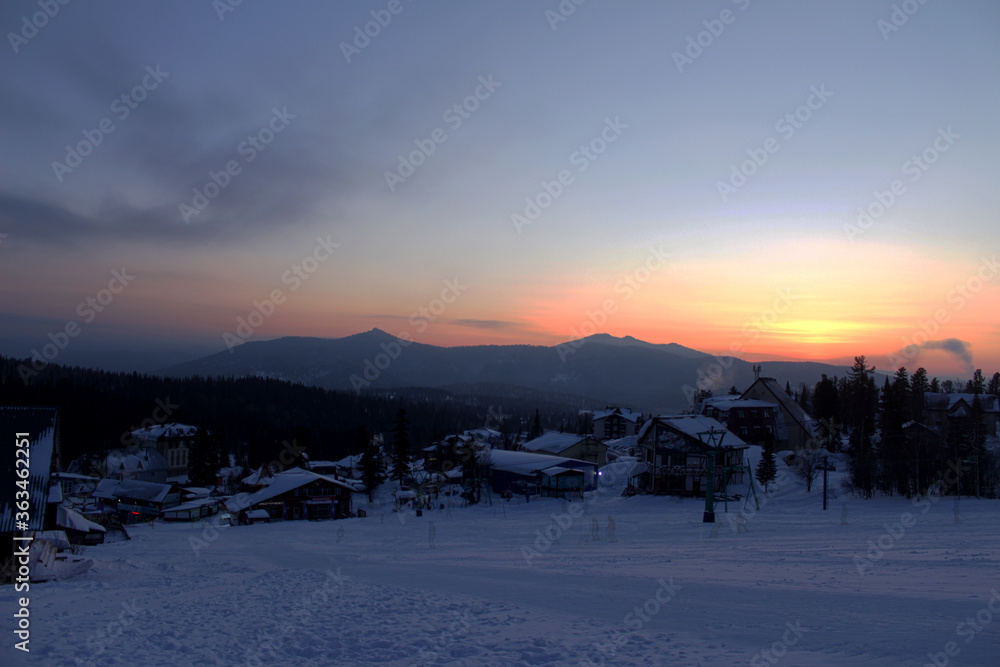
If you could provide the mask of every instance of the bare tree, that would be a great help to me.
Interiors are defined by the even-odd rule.
[[[803,449],[796,454],[794,463],[795,469],[795,473],[806,482],[807,492],[811,491],[812,484],[817,478],[822,469],[821,466],[823,462],[825,453],[820,450],[808,449]]]

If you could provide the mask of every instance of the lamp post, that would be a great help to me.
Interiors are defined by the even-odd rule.
[[[707,449],[706,474],[706,489],[705,508],[703,516],[703,523],[715,523],[714,500],[714,480],[715,458],[716,453],[721,445],[726,431],[717,431],[712,428],[709,432],[699,433],[699,438]],[[715,440],[718,435],[718,441]]]

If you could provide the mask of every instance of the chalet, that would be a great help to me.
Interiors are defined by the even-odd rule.
[[[988,437],[997,435],[1000,415],[1000,401],[997,396],[990,394],[978,394],[978,408],[976,407],[977,395],[969,393],[954,393],[948,394],[924,393],[924,423],[944,437],[954,430],[972,432],[975,425],[974,413],[979,410],[981,433]]]
[[[4,485],[3,497],[0,501],[0,533],[5,537],[16,530],[44,531],[44,515],[50,489],[50,471],[53,458],[58,452],[58,409],[53,407],[25,407],[0,405],[0,427],[8,444],[4,447],[5,455],[0,463],[0,480]],[[16,524],[15,484],[30,467],[27,483],[28,499],[33,510],[29,515],[26,529]],[[30,460],[30,466],[25,467]]]
[[[542,495],[552,497],[581,497],[583,493],[597,488],[598,468],[597,463],[547,454],[501,450],[493,450],[490,477],[490,484],[495,493],[501,494],[506,491],[518,494]]]
[[[148,426],[131,432],[131,442],[141,447],[152,447],[168,462],[168,477],[178,477],[187,475],[190,451],[197,433],[197,427],[172,422],[153,426]]]
[[[716,452],[714,461],[715,475],[714,486],[716,490],[724,488],[727,483],[739,484],[744,482],[745,452],[749,446],[714,419],[699,415],[665,415],[652,418],[643,424],[638,439],[643,464],[633,478],[636,485],[648,492],[658,494],[701,495],[706,490],[709,434],[715,433]]]
[[[778,448],[796,451],[805,447],[814,436],[814,420],[803,410],[774,378],[760,377],[739,397],[743,399],[751,399],[773,404],[778,409],[775,413],[775,442]]]
[[[269,484],[250,494],[240,494],[226,501],[226,508],[233,513],[256,510],[265,510],[271,519],[303,520],[341,519],[351,516],[351,493],[355,488],[339,480],[300,468],[293,468],[275,475]]]
[[[614,407],[609,407],[602,411],[594,412],[592,416],[593,426],[593,437],[603,439],[617,439],[628,436],[636,436],[643,422],[643,415],[628,408]]]
[[[57,528],[65,532],[70,544],[94,545],[103,543],[107,529],[103,526],[87,518],[70,508],[60,506],[56,507],[56,516],[55,523]]]
[[[607,445],[593,437],[555,431],[550,431],[521,445],[525,451],[540,454],[545,454],[581,460],[596,464],[599,468],[607,464]]]
[[[778,406],[773,403],[752,399],[741,398],[737,396],[729,395],[704,399],[701,405],[701,414],[716,420],[747,444],[763,446],[768,443],[774,443],[776,439]]]
[[[104,479],[99,482],[92,496],[114,509],[122,523],[134,523],[159,518],[164,510],[180,504],[180,489],[172,484],[165,484],[125,479],[126,480]]]
[[[240,480],[240,489],[245,492],[250,493],[258,491],[266,487],[272,483],[275,478],[268,465],[263,465],[248,476]]]
[[[223,504],[222,498],[195,498],[164,510],[161,517],[166,521],[196,521],[214,515],[219,511]]]

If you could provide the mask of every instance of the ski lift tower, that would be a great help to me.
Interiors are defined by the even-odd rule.
[[[714,478],[716,453],[721,446],[726,431],[716,431],[713,427],[710,431],[699,433],[699,438],[707,449],[706,482],[706,489],[705,508],[703,516],[703,523],[715,523],[715,515]]]

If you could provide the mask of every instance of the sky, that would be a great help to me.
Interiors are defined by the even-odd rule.
[[[49,3],[11,0],[2,5],[0,164],[0,355],[27,356],[49,344],[57,362],[87,351],[198,356],[241,342],[289,336],[342,337],[375,328],[433,345],[555,344],[600,331],[749,359],[847,359],[864,354],[883,370],[903,365],[961,377],[1000,370],[997,151],[1000,146],[1000,5],[987,1],[925,2],[605,2],[427,2],[289,2]]]

